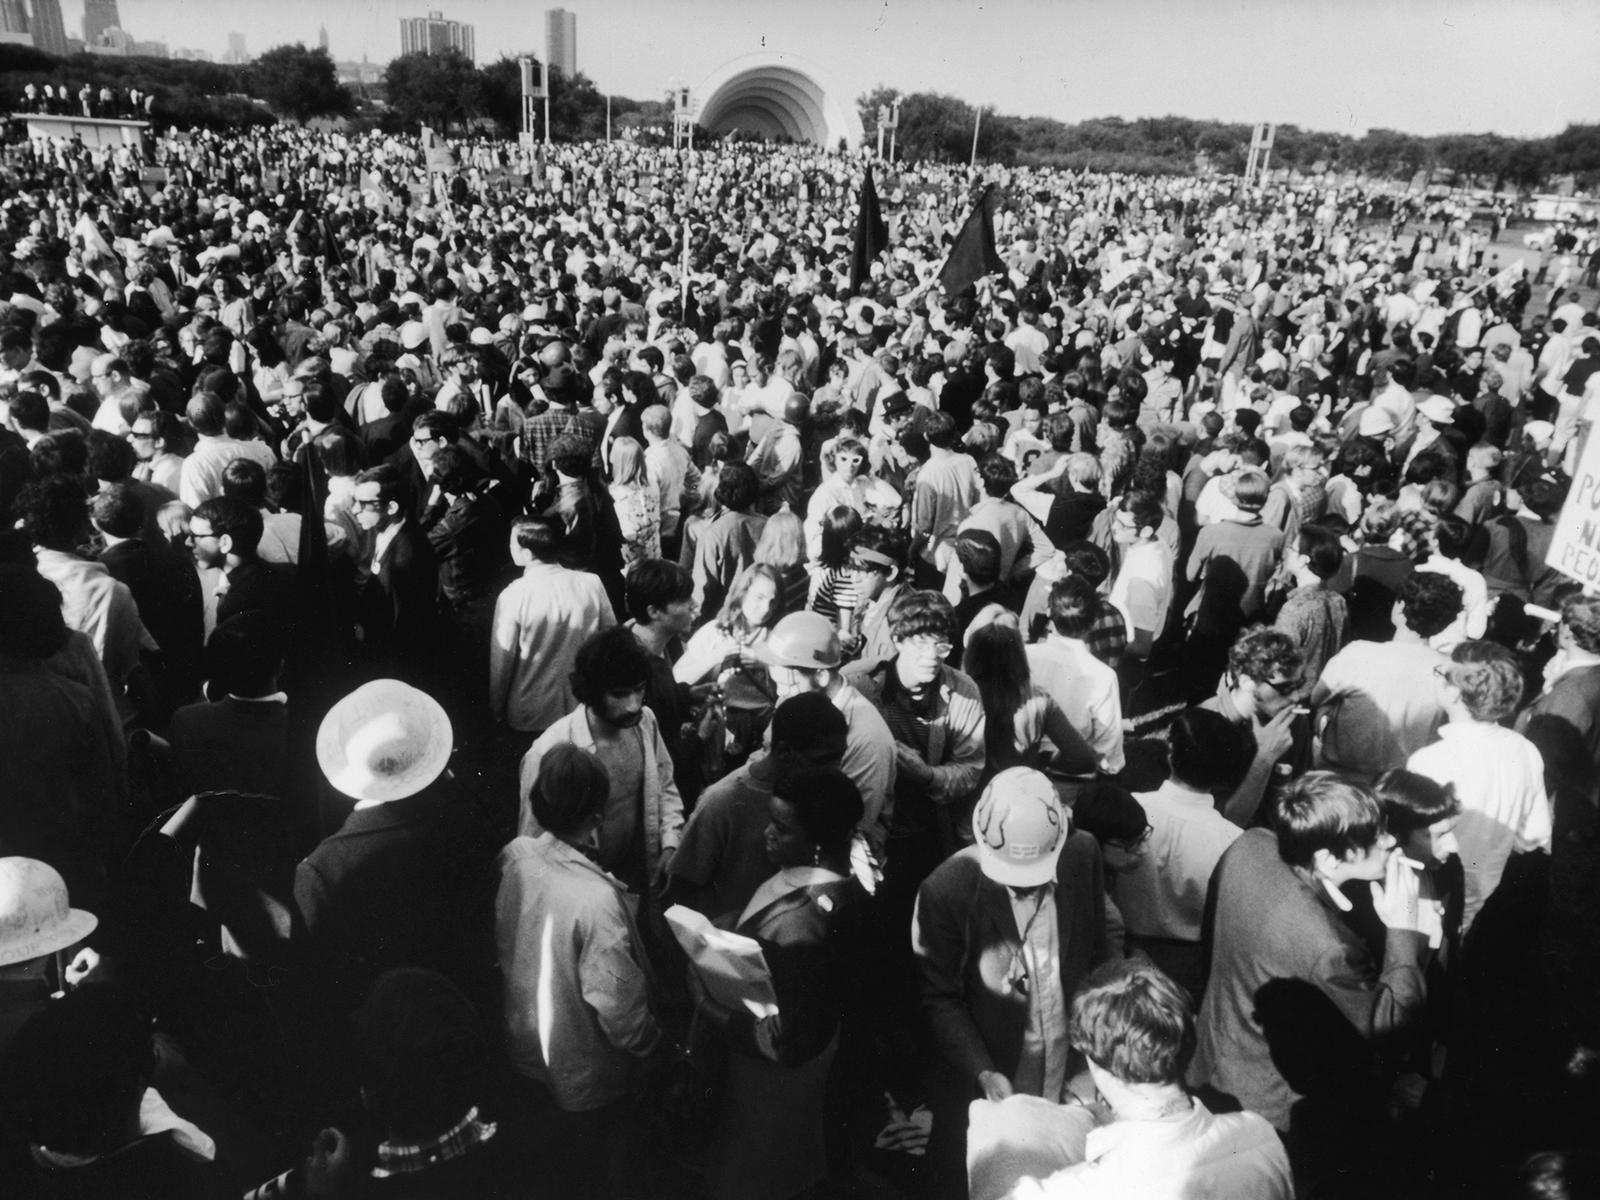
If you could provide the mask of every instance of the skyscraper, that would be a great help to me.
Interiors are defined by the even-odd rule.
[[[34,47],[47,53],[63,56],[68,53],[67,40],[59,0],[32,0],[32,12],[31,29]]]
[[[236,64],[243,64],[249,61],[245,34],[238,32],[229,32],[228,37],[228,49],[225,61]]]
[[[450,49],[456,49],[471,61],[475,61],[474,27],[469,24],[445,20],[441,12],[431,11],[426,17],[400,18],[401,53],[441,53]]]
[[[93,45],[99,42],[101,36],[108,28],[121,28],[121,23],[116,0],[85,0],[83,23],[83,37],[86,45]]]
[[[329,50],[329,36],[325,26],[319,27],[319,41],[318,39],[319,48],[325,51]]]
[[[549,64],[559,69],[565,77],[571,78],[577,71],[576,34],[576,15],[561,8],[555,8],[545,11],[545,23],[546,57]]]
[[[25,0],[0,0],[0,42],[32,44],[31,30]]]

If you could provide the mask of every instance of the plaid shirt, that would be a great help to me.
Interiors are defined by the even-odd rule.
[[[545,412],[529,419],[523,424],[520,435],[519,455],[522,460],[531,464],[536,475],[543,475],[549,463],[550,448],[558,437],[569,434],[583,438],[593,446],[594,442],[589,428],[574,411],[552,407]]]
[[[378,1162],[370,1174],[378,1178],[420,1172],[445,1161],[460,1157],[473,1147],[491,1140],[497,1130],[496,1123],[478,1121],[479,1109],[474,1105],[459,1123],[436,1138],[410,1145],[384,1142],[377,1147]]]
[[[1114,669],[1118,667],[1125,654],[1127,646],[1126,623],[1122,613],[1101,596],[1098,600],[1099,611],[1090,629],[1081,639],[1094,657]]]

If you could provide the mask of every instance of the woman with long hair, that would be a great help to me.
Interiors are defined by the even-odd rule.
[[[768,563],[754,563],[737,576],[717,617],[701,627],[692,635],[674,668],[674,676],[679,682],[691,685],[703,682],[714,672],[757,664],[752,647],[765,640],[769,630],[778,620],[782,582],[778,571]]]
[[[774,711],[776,690],[767,667],[755,657],[754,648],[764,642],[780,615],[782,581],[777,569],[766,563],[753,563],[735,578],[718,617],[695,632],[673,670],[676,681],[692,686],[710,680],[720,685],[715,707],[726,733],[713,733],[717,751],[706,767],[714,778],[740,765],[759,744]]]
[[[660,532],[659,491],[648,476],[643,448],[633,437],[619,437],[612,442],[609,463],[612,481],[609,489],[623,537],[622,552],[625,572],[642,559],[661,557]]]
[[[821,524],[820,552],[811,582],[809,605],[811,609],[837,623],[842,609],[856,610],[861,606],[855,586],[855,573],[851,566],[851,555],[864,523],[862,516],[856,509],[840,504],[824,515]]]
[[[803,524],[786,504],[768,519],[753,554],[753,562],[771,566],[778,572],[782,585],[779,595],[779,616],[804,609],[812,579],[806,567]]]
[[[1073,726],[1049,693],[1032,682],[1021,631],[1011,621],[1000,619],[970,631],[963,659],[963,669],[977,685],[985,712],[986,774],[991,775],[1014,766],[1034,766],[1067,775],[1092,775],[1098,762],[1096,753]],[[1042,749],[1047,738],[1054,749],[1053,756],[1045,760]]]

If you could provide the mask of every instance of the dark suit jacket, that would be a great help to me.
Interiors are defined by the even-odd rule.
[[[178,499],[177,495],[166,488],[150,482],[130,478],[123,483],[139,501],[145,513],[145,522],[141,535],[148,544],[164,544],[165,538],[157,519],[158,512],[164,505]]]
[[[1029,1016],[1029,995],[1015,986],[1012,967],[1022,954],[1021,932],[1017,926],[1008,889],[983,875],[976,847],[967,847],[942,863],[921,885],[911,934],[922,977],[922,997],[938,1051],[968,1087],[975,1088],[978,1072],[995,1069],[1011,1079],[1018,1067]],[[1103,869],[1097,842],[1085,832],[1070,833],[1058,860],[1055,897],[1060,949],[1061,990],[1068,1002],[1085,976],[1108,956]]]
[[[1268,1119],[1280,1131],[1288,1130],[1292,1110],[1303,1097],[1328,1090],[1362,1074],[1369,1044],[1399,1030],[1419,1015],[1425,996],[1423,968],[1429,949],[1424,934],[1389,931],[1381,968],[1317,880],[1282,861],[1275,832],[1252,828],[1239,837],[1222,856],[1214,875],[1207,930],[1212,966],[1197,1024],[1198,1047],[1188,1075],[1192,1085],[1212,1085]]]
[[[438,559],[441,591],[449,604],[458,607],[493,594],[505,571],[508,560],[509,521],[501,505],[492,496],[459,497],[426,535]]]
[[[439,970],[479,997],[485,973],[493,967],[492,948],[495,838],[473,803],[443,778],[415,796],[351,812],[341,829],[322,841],[297,868],[294,893],[303,926],[298,935],[310,987],[343,1012],[360,1003],[376,976],[399,966]]]
[[[370,461],[380,462],[399,452],[408,442],[411,426],[410,422],[400,414],[392,414],[362,426],[359,435],[367,447]]]
[[[371,665],[401,678],[416,679],[434,650],[439,610],[439,570],[436,556],[426,537],[409,521],[402,526],[387,549],[379,569],[366,581],[359,598],[359,619],[362,627],[364,653]]]
[[[139,609],[141,619],[160,648],[174,690],[172,694],[180,702],[192,698],[203,676],[202,651],[204,640],[204,601],[200,582],[192,561],[160,541],[151,543],[137,537],[107,548],[99,558],[113,577],[128,586]]]
[[[280,701],[247,701],[224,699],[215,703],[203,702],[184,706],[173,714],[170,733],[174,766],[181,794],[186,797],[204,791],[234,791],[283,797],[286,772],[287,705]]]
[[[292,629],[294,618],[295,571],[293,567],[254,560],[240,564],[228,573],[228,590],[219,598],[217,606],[217,624],[241,613],[255,611],[265,611],[274,617],[286,634]]]

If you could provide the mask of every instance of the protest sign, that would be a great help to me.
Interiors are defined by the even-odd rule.
[[[1589,590],[1600,588],[1600,440],[1591,429],[1546,556],[1546,564],[1579,581]]]

